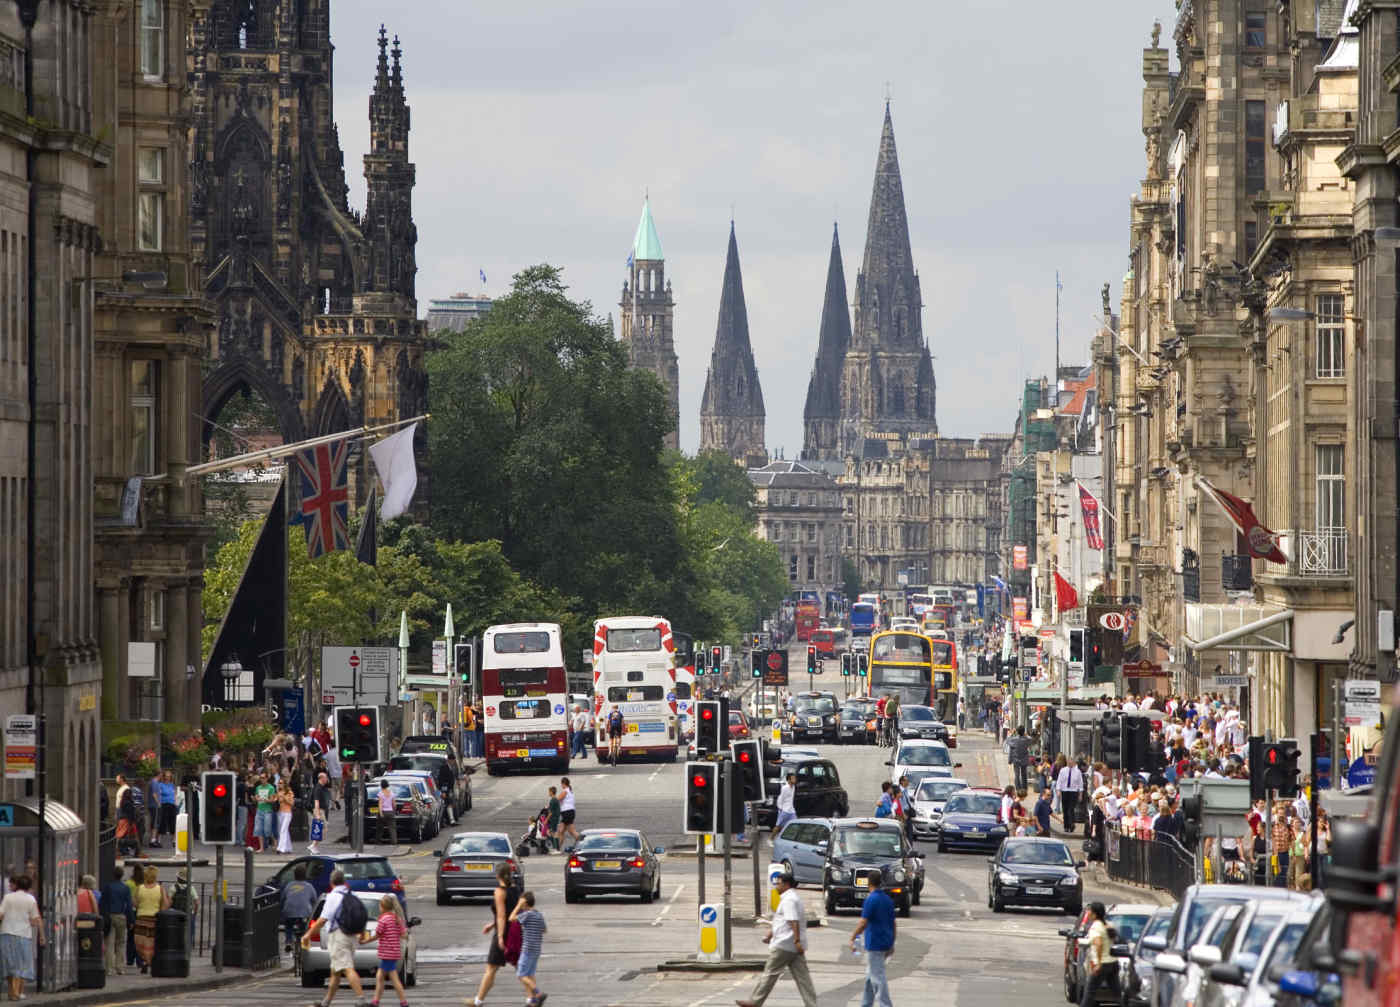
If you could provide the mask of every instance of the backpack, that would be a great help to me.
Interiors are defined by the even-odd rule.
[[[358,935],[364,931],[368,923],[368,914],[364,903],[351,892],[347,892],[343,895],[336,919],[337,927],[342,932],[348,935]]]
[[[171,908],[187,914],[191,912],[192,890],[191,885],[182,885],[176,884],[171,897]]]

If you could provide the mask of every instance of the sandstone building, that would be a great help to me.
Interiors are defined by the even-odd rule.
[[[671,282],[665,275],[664,256],[648,201],[644,205],[629,259],[629,280],[624,282],[620,303],[621,339],[627,349],[631,366],[654,373],[668,391],[673,423],[679,424],[679,368],[674,339],[674,305]],[[670,450],[678,447],[678,428],[674,425],[664,442]]]
[[[796,461],[776,460],[761,467],[749,469],[748,475],[755,487],[755,508],[758,537],[776,545],[786,570],[790,589],[819,591],[825,599],[825,592],[839,590],[842,583],[842,548],[843,514],[839,486],[829,474]]]

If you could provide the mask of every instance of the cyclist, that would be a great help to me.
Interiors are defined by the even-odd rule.
[[[889,746],[896,746],[898,739],[899,700],[897,695],[892,693],[887,698],[885,705],[885,725]]]
[[[615,768],[620,754],[622,738],[625,732],[625,724],[623,716],[619,708],[615,704],[607,718],[607,728],[609,736],[609,747],[611,763]]]
[[[297,946],[301,936],[306,931],[308,922],[314,914],[314,908],[318,893],[313,884],[306,880],[307,870],[305,864],[298,864],[294,869],[293,880],[284,887],[281,893],[281,908],[280,917],[286,936],[285,950],[290,951]]]
[[[877,745],[883,747],[886,743],[887,738],[885,729],[886,725],[885,713],[886,703],[886,696],[880,696],[876,702],[876,711],[877,729],[876,733],[877,739]]]

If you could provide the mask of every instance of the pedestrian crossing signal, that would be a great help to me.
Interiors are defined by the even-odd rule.
[[[718,771],[721,764],[712,762],[687,762],[684,822],[684,833],[689,834],[711,834],[718,831]]]
[[[861,677],[868,677],[869,658],[867,654],[862,653],[857,655],[858,669],[858,675]]]
[[[815,646],[809,646],[807,652],[807,669],[809,674],[815,674],[816,670],[817,654]]]
[[[848,651],[841,654],[841,674],[844,676],[850,676],[852,672],[852,656]]]
[[[758,649],[754,649],[751,654],[752,670],[752,677],[759,680],[763,674],[763,667],[766,651]]]

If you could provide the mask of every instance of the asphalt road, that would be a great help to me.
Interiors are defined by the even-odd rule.
[[[644,906],[634,899],[590,899],[580,905],[563,904],[563,857],[538,855],[525,861],[526,886],[534,890],[550,925],[538,977],[551,1005],[710,1005],[730,1003],[749,992],[756,973],[694,975],[656,972],[657,962],[692,954],[696,944],[696,864],[694,858],[668,854],[664,859],[661,902]],[[931,844],[921,844],[928,854],[923,902],[908,920],[900,920],[897,949],[889,967],[896,1002],[986,1007],[1059,1002],[1062,941],[1055,932],[1068,918],[1053,913],[1029,911],[995,915],[986,907],[985,856],[976,853],[939,855]],[[414,1005],[471,1003],[487,944],[480,928],[490,917],[485,905],[435,905],[433,849],[442,838],[414,847],[399,847],[393,858],[406,887],[410,914],[421,916],[419,984],[409,998]],[[681,765],[675,764],[598,767],[590,758],[572,769],[580,826],[641,827],[655,844],[675,849],[686,842],[680,828]],[[543,804],[552,776],[488,777],[475,775],[475,806],[461,827],[522,834],[528,817]],[[845,913],[811,931],[809,960],[823,1005],[859,1003],[864,968],[844,950],[857,916]],[[872,808],[886,771],[883,748],[835,746],[823,750],[836,761],[855,813]],[[263,978],[246,987],[181,997],[190,1005],[311,1003],[317,995],[286,975]],[[1000,751],[980,732],[963,732],[960,773],[978,784],[995,785]],[[762,955],[761,931],[745,920],[734,929],[735,955]],[[735,860],[736,909],[752,912],[749,860]],[[502,971],[489,1003],[520,1002],[521,989],[511,970]],[[784,979],[767,1002],[777,1005],[799,1003],[794,985]],[[722,884],[718,863],[710,862],[707,897],[713,901]],[[819,889],[801,889],[813,916],[822,915]],[[258,856],[258,877],[268,874],[286,858]],[[354,1002],[343,993],[337,1003]]]

